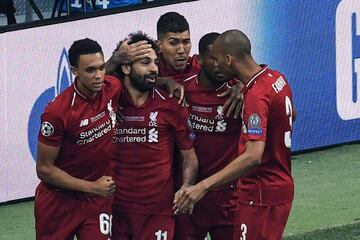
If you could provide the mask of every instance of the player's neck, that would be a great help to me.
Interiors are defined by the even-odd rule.
[[[128,93],[129,98],[134,106],[139,107],[145,103],[149,96],[150,92],[151,91],[142,92],[138,90],[132,86],[129,80],[125,80],[124,83],[124,85]]]
[[[207,77],[205,73],[202,71],[200,71],[198,79],[199,83],[203,86],[209,89],[216,89],[222,85],[223,84],[218,84],[213,81]]]
[[[88,89],[78,80],[75,80],[75,84],[77,91],[79,91],[81,94],[82,95],[88,98],[92,99],[96,98],[96,97],[98,93],[99,92],[95,92]]]
[[[261,66],[260,66],[254,62],[252,62],[248,64],[241,64],[243,65],[235,68],[237,69],[241,69],[240,71],[238,70],[235,73],[235,77],[239,80],[245,85],[258,73],[262,70]]]

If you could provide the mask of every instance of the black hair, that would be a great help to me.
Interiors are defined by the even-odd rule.
[[[82,39],[75,41],[74,41],[69,50],[69,61],[71,66],[76,67],[78,66],[79,62],[80,55],[99,53],[99,52],[103,54],[101,46],[95,41],[91,39],[87,38],[83,39]]]
[[[200,56],[204,56],[204,54],[208,51],[209,51],[208,47],[214,43],[216,39],[216,38],[221,34],[216,32],[212,32],[205,35],[200,39],[198,49],[199,47],[199,54]]]
[[[184,16],[176,12],[167,12],[160,17],[157,23],[157,35],[158,39],[160,39],[162,35],[163,35],[169,32],[177,33],[182,32],[189,30],[189,25],[187,21]]]
[[[125,40],[129,40],[128,44],[132,44],[143,40],[147,41],[147,43],[151,45],[151,49],[152,47],[157,54],[159,51],[159,47],[155,40],[150,37],[145,33],[141,31],[137,31],[139,32],[130,33],[127,38],[119,42],[116,47],[113,53],[117,51],[118,51],[122,44]],[[115,71],[116,74],[121,78],[123,78],[125,74],[122,72],[121,67],[118,67]]]

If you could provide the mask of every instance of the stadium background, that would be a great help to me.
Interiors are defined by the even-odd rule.
[[[205,34],[212,31],[222,32],[228,29],[237,28],[248,34],[254,46],[253,54],[258,63],[267,63],[271,68],[279,70],[286,75],[293,88],[295,105],[298,115],[294,125],[293,142],[293,151],[303,151],[338,144],[360,140],[360,103],[358,95],[360,88],[360,80],[356,80],[360,69],[359,59],[360,55],[360,1],[353,0],[331,1],[324,0],[314,1],[277,0],[259,1],[240,1],[200,0],[168,5],[152,3],[152,7],[142,9],[136,7],[99,13],[90,14],[86,17],[79,17],[75,20],[65,18],[58,21],[48,21],[15,27],[2,29],[0,35],[0,119],[1,124],[0,131],[0,203],[33,196],[38,180],[35,173],[36,139],[40,114],[47,103],[73,82],[67,58],[67,50],[74,40],[86,37],[95,39],[103,46],[105,57],[109,57],[117,41],[124,38],[128,33],[138,30],[142,30],[155,37],[156,33],[156,22],[160,15],[168,11],[176,11],[184,15],[189,21],[193,46],[192,53],[196,53],[198,40]]]

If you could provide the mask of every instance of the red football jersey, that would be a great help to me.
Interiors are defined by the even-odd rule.
[[[116,119],[116,109],[118,100],[122,86],[120,80],[110,76],[106,76],[102,90],[94,99],[88,98],[79,92],[76,87],[75,83],[64,91],[51,102],[47,106],[41,118],[42,123],[38,138],[39,141],[47,145],[61,147],[58,157],[55,162],[55,165],[69,174],[74,177],[86,180],[94,181],[106,174],[109,167],[111,158],[110,151],[112,143],[113,131]]]
[[[160,53],[159,59],[159,63],[158,68],[159,66],[159,76],[162,77],[169,77],[179,83],[183,83],[184,80],[188,79],[188,78],[198,74],[200,70],[200,66],[198,62],[199,55],[194,55],[188,59],[187,65],[183,72],[180,72],[176,71],[166,64],[161,55]]]
[[[131,213],[167,215],[172,215],[172,203],[174,196],[173,171],[173,152],[175,143],[179,149],[186,150],[192,148],[192,144],[191,133],[188,124],[189,115],[187,109],[180,106],[175,98],[168,99],[168,94],[157,89],[154,89],[144,104],[139,107],[134,106],[130,100],[128,95],[125,90],[120,100],[120,105],[124,110],[120,113],[125,117],[123,121],[116,124],[114,136],[114,170],[117,189],[115,196],[114,208],[119,211],[125,211]]]
[[[204,179],[219,171],[238,156],[238,145],[241,129],[241,121],[232,117],[226,117],[222,112],[222,107],[228,98],[219,98],[217,95],[229,89],[231,87],[226,83],[216,89],[212,88],[207,88],[201,85],[198,80],[198,76],[194,76],[191,78],[184,81],[185,92],[187,101],[189,106],[191,126],[195,134],[194,146],[199,160],[199,180]]]
[[[276,71],[269,69],[266,65],[262,65],[262,70],[252,78],[248,84],[243,88],[244,98],[244,102],[242,112],[242,131],[240,145],[240,152],[244,151],[246,142],[252,140],[262,141],[266,142],[261,164],[242,178],[240,186],[241,191],[240,195],[241,203],[260,206],[272,206],[287,203],[292,201],[294,192],[294,186],[291,174],[291,154],[290,150],[291,144],[292,118],[292,93],[289,85],[284,75]]]

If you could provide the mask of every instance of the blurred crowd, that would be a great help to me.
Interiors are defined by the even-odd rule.
[[[55,0],[51,1],[37,0],[0,0],[0,20],[1,18],[0,25],[6,25],[15,24],[21,22],[25,22],[33,20],[32,15],[35,15],[34,19],[52,18],[66,15],[81,14],[89,12],[98,11],[105,9],[125,7],[125,6],[141,4],[147,2],[159,1],[157,0]],[[25,14],[29,15],[29,11],[31,17],[25,18]]]

